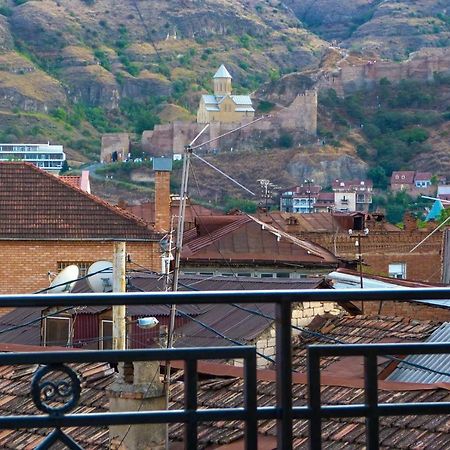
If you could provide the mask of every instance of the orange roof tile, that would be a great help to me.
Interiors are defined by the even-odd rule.
[[[1,162],[0,167],[0,239],[47,240],[61,239],[76,240],[84,239],[119,240],[159,240],[159,235],[145,222],[132,214],[68,184],[54,176],[28,163],[8,162]]]

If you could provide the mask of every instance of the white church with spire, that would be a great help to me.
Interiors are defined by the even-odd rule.
[[[197,123],[208,123],[212,122],[231,123],[238,123],[253,120],[255,111],[252,105],[252,101],[249,95],[232,95],[232,77],[224,65],[221,65],[217,71],[213,78],[214,94],[210,94],[202,95],[197,114]]]

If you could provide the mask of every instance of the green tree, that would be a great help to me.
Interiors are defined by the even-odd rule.
[[[70,169],[69,165],[67,161],[68,160],[64,160],[62,166],[62,167],[59,173],[62,174],[63,174],[69,171]]]

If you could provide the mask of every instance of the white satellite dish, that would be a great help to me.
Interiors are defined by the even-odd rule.
[[[108,261],[97,261],[90,266],[88,270],[87,275],[95,274],[87,277],[88,284],[94,292],[112,292],[113,286],[113,264]]]
[[[50,293],[58,293],[69,292],[74,288],[75,283],[79,276],[79,269],[77,265],[70,265],[66,267],[53,279],[47,292]]]

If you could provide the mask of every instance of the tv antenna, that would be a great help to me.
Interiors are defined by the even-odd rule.
[[[178,284],[180,268],[181,254],[183,242],[184,226],[184,222],[188,190],[188,182],[190,163],[192,155],[255,197],[255,194],[243,185],[209,162],[197,155],[194,150],[215,141],[267,118],[271,116],[262,116],[214,138],[200,144],[194,145],[199,138],[209,127],[209,122],[204,127],[184,150],[183,156],[182,177],[180,189],[180,198],[175,249],[174,267],[172,275],[172,281],[171,286],[167,282],[167,287],[171,288],[173,292],[178,290]],[[167,342],[167,348],[173,348],[173,342],[176,313],[176,304],[171,305]],[[171,362],[166,360],[164,380],[167,408],[169,403],[169,393]],[[168,437],[166,434],[166,446],[168,442]]]

